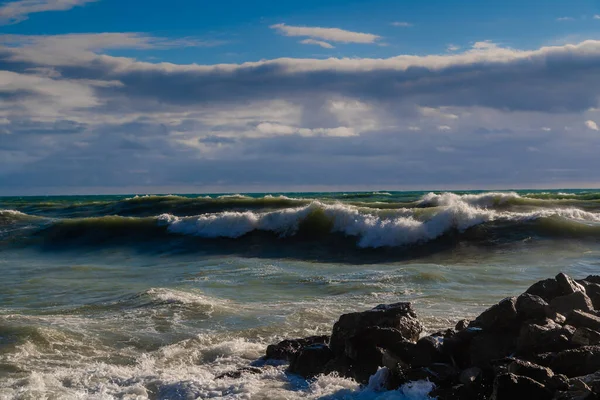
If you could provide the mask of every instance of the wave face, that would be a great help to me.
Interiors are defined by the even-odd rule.
[[[600,193],[587,191],[514,192],[398,192],[332,193],[192,196],[158,195],[123,197],[82,197],[0,198],[0,240],[15,242],[14,235],[19,235],[19,243],[68,246],[81,244],[89,246],[110,244],[158,246],[166,251],[174,245],[187,250],[200,249],[223,240],[264,245],[287,242],[292,243],[317,241],[320,246],[349,246],[355,249],[405,248],[413,246],[426,246],[430,243],[467,241],[485,244],[548,238],[594,239],[600,237]]]

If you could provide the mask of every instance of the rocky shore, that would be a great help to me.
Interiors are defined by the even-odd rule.
[[[575,280],[562,273],[553,278],[537,282],[520,296],[503,299],[471,321],[461,320],[455,327],[423,336],[424,329],[410,303],[380,305],[368,311],[343,314],[333,327],[331,335],[288,340],[268,346],[264,360],[289,360],[289,372],[306,378],[335,373],[366,385],[370,377],[376,373],[385,380],[385,388],[392,391],[409,382],[427,380],[436,386],[429,396],[440,399],[570,399],[600,399],[600,276],[590,276],[581,280]],[[236,373],[260,373],[259,369],[247,369]]]

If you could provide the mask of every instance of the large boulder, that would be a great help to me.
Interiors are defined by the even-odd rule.
[[[410,303],[398,303],[389,305],[380,305],[369,311],[351,313],[342,315],[334,325],[330,343],[330,347],[336,356],[341,356],[345,354],[347,345],[351,339],[363,330],[370,327],[391,328],[398,330],[402,335],[405,340],[416,342],[423,330],[423,326],[418,319]]]
[[[299,375],[306,378],[310,378],[321,374],[325,371],[326,365],[333,359],[333,353],[327,345],[323,344],[314,344],[302,348],[298,353],[289,366],[289,372]]]
[[[552,278],[540,281],[534,284],[526,290],[526,294],[527,293],[538,296],[545,300],[547,302],[549,302],[556,297],[562,295],[559,285],[556,279],[550,279]]]
[[[585,346],[576,349],[566,350],[555,354],[550,360],[549,367],[556,373],[564,374],[568,377],[576,377],[591,374],[599,370],[600,370],[600,346]]]
[[[588,328],[582,327],[578,327],[571,338],[571,342],[576,346],[583,346],[596,345],[600,344],[600,332],[595,331]]]
[[[591,283],[585,280],[580,283],[585,287],[585,291],[588,296],[592,302],[594,310],[600,310],[600,284],[595,283]]]
[[[314,336],[300,339],[287,339],[273,345],[267,347],[265,359],[270,359],[291,361],[303,347],[315,344],[326,344],[329,340],[329,336]]]
[[[535,323],[525,323],[521,328],[517,341],[517,349],[520,354],[529,354],[552,351],[558,351],[568,349],[572,347],[570,341],[576,329],[570,326],[563,326],[547,318],[546,320]]]
[[[507,298],[501,301],[497,304],[489,308],[477,317],[473,323],[474,326],[478,326],[487,331],[501,331],[514,330],[517,325],[516,297],[510,297],[512,298]]]
[[[550,368],[546,367],[530,362],[518,359],[514,359],[507,367],[507,372],[520,376],[524,376],[532,379],[548,387],[554,385],[554,373]]]
[[[595,315],[578,310],[573,310],[567,317],[567,323],[578,328],[582,327],[592,329],[590,330],[600,331],[600,318]]]
[[[491,333],[485,332],[474,337],[470,343],[469,354],[471,366],[476,366],[485,370],[491,370],[496,362],[503,359],[515,351],[516,343],[515,338],[510,335],[499,333]]]
[[[518,297],[516,301],[516,306],[517,316],[522,320],[528,320],[543,319],[551,315],[551,311],[548,303],[544,299],[539,296],[527,293],[524,293]]]
[[[558,313],[565,315],[568,315],[571,311],[576,310],[580,310],[588,312],[593,310],[593,305],[590,298],[582,291],[577,291],[570,294],[557,297],[550,301],[550,307]]]
[[[563,295],[568,295],[572,294],[576,292],[585,292],[585,288],[567,275],[563,273],[559,273],[555,278],[558,284],[559,291]]]

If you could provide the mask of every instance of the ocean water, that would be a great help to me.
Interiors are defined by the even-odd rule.
[[[308,193],[229,195],[26,197],[0,197],[0,399],[319,399],[424,399],[430,386],[423,382],[386,392],[379,389],[384,370],[365,388],[341,377],[327,376],[308,382],[285,372],[285,364],[267,363],[262,374],[246,374],[239,378],[214,379],[217,375],[251,364],[258,365],[267,345],[282,339],[328,333],[340,313],[368,309],[385,302],[411,301],[429,331],[453,325],[458,319],[472,317],[505,296],[521,293],[534,282],[563,271],[579,278],[600,271],[600,191],[563,191],[473,192]]]

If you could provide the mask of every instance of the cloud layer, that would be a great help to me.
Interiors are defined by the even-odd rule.
[[[4,25],[17,23],[27,19],[30,14],[51,11],[63,11],[71,9],[77,6],[82,6],[88,3],[95,2],[99,0],[18,0],[8,2],[0,6],[0,24]]]
[[[593,182],[600,170],[598,130],[600,81],[600,41],[522,51],[480,41],[461,53],[423,56],[402,55],[385,59],[357,58],[299,59],[285,58],[238,64],[202,65],[140,62],[134,59],[105,55],[106,49],[205,45],[193,39],[168,39],[132,33],[47,36],[0,35],[0,187],[19,193],[28,187],[83,188],[112,191],[119,187],[180,188],[201,190],[288,189],[322,185],[399,188],[445,186],[543,186]],[[349,40],[348,31],[284,26],[292,36],[304,36],[321,46],[318,39],[342,42]]]

